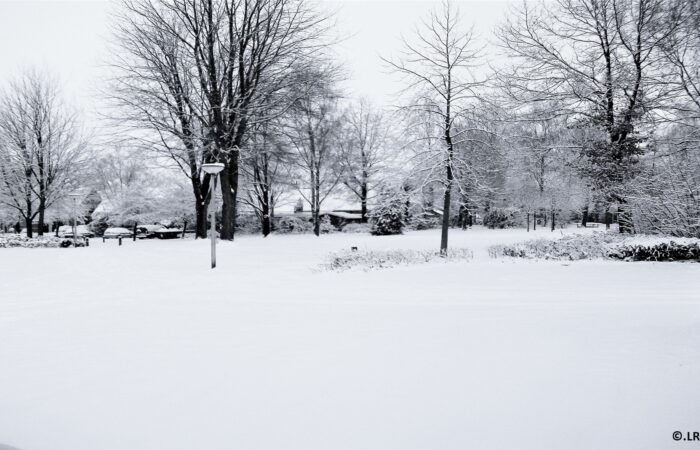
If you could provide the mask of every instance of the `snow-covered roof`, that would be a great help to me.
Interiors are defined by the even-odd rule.
[[[331,212],[322,213],[328,215],[342,218],[347,219],[361,220],[362,216],[361,214],[357,213],[351,213],[339,211],[329,211]]]
[[[323,211],[348,210],[360,210],[360,206],[359,202],[348,201],[347,198],[330,196],[323,201],[321,206]],[[296,200],[279,206],[275,207],[275,213],[292,213],[296,204]],[[308,202],[302,200],[305,211],[309,211],[310,207]]]

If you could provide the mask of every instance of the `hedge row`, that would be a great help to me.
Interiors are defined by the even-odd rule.
[[[46,236],[30,238],[24,235],[14,234],[7,234],[3,235],[0,235],[0,248],[50,248],[67,247],[72,246],[72,240],[50,236]],[[83,244],[80,242],[79,246]]]
[[[700,244],[696,243],[678,243],[673,241],[649,245],[622,245],[617,247],[608,254],[610,258],[631,261],[700,261]]]
[[[607,258],[630,261],[700,261],[700,241],[641,243],[633,243],[635,238],[611,233],[595,233],[588,235],[569,235],[556,240],[538,239],[510,245],[499,245],[490,247],[489,252],[492,257],[511,257],[531,259],[575,260]]]

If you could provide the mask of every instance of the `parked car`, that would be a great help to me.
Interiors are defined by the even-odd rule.
[[[182,229],[174,228],[161,227],[155,231],[155,234],[158,239],[172,239],[180,237],[180,236],[183,231]]]
[[[82,238],[94,238],[95,234],[89,229],[87,225],[77,225],[76,230],[77,237]],[[70,225],[59,226],[58,233],[58,237],[69,238],[73,238],[73,227]]]
[[[110,227],[105,230],[103,237],[106,238],[125,238],[133,236],[132,230],[126,228],[120,227]]]
[[[162,225],[138,225],[136,228],[137,231],[135,236],[139,239],[150,239],[156,237],[156,231],[162,228]]]

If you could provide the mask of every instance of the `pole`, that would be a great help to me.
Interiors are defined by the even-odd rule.
[[[216,239],[215,232],[216,234],[215,225],[215,205],[216,185],[218,178],[218,174],[215,174],[213,182],[211,186],[210,203],[209,201],[210,213],[210,229],[211,251],[211,267],[213,270],[216,266]]]

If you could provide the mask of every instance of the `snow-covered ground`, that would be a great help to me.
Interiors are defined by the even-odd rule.
[[[166,450],[519,449],[675,449],[700,444],[673,442],[672,433],[700,430],[700,264],[596,261],[568,262],[489,259],[485,249],[490,245],[561,234],[542,230],[528,234],[522,231],[471,229],[451,231],[451,246],[473,248],[475,257],[469,262],[435,263],[370,272],[317,273],[313,271],[329,252],[351,247],[434,249],[439,245],[439,232],[432,230],[391,237],[356,235],[243,237],[219,245],[219,268],[209,269],[208,241],[126,241],[120,248],[114,240],[76,249],[0,249],[0,443],[24,450]]]

